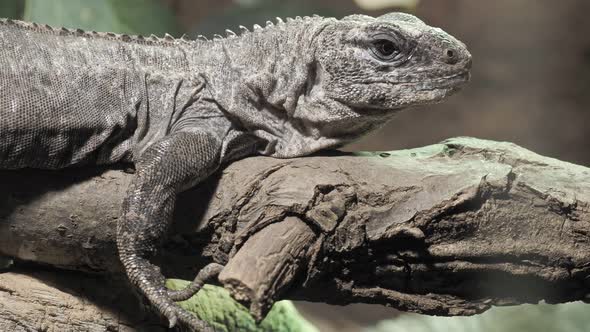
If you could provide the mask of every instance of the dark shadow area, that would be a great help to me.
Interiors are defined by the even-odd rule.
[[[44,170],[32,169],[10,170],[0,170],[0,221],[4,219],[21,205],[29,204],[37,199],[44,194],[53,191],[61,191],[72,186],[98,176],[109,170],[125,170],[129,168],[129,165],[118,164],[107,167],[97,166],[78,167],[58,170]]]

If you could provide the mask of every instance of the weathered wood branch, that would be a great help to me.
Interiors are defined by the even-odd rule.
[[[227,167],[220,176],[189,192],[182,194],[176,213],[175,234],[159,258],[167,276],[192,279],[200,266],[213,260],[226,265],[218,280],[238,299],[248,304],[255,317],[262,317],[276,299],[291,298],[340,304],[359,302],[381,303],[409,311],[441,315],[468,315],[482,312],[491,306],[532,302],[542,299],[554,303],[590,299],[590,169],[538,155],[512,144],[465,138],[459,138],[423,148],[378,154],[318,156],[288,160],[259,157],[242,160]],[[20,260],[46,264],[57,268],[97,273],[120,273],[114,242],[115,224],[130,175],[120,170],[97,170],[78,169],[59,172],[21,171],[0,173],[0,253]],[[0,294],[6,297],[1,282],[6,275],[0,274]]]

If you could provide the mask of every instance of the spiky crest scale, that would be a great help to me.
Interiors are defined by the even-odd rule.
[[[228,38],[233,38],[237,36],[237,34],[231,30],[230,29],[226,29],[225,31],[227,39]]]
[[[242,25],[239,26],[240,32],[241,34],[245,34],[250,32],[250,30],[244,26]]]
[[[185,35],[179,38],[175,38],[167,33],[164,37],[159,37],[155,35],[146,36],[140,35],[118,34],[110,32],[105,32],[87,31],[80,29],[69,29],[64,27],[56,28],[46,24],[31,23],[12,19],[0,19],[0,24],[7,25],[14,25],[21,28],[43,33],[52,33],[65,36],[66,35],[83,36],[91,38],[103,38],[109,40],[117,40],[125,42],[155,45],[164,45],[178,43],[192,43],[196,41],[205,42],[210,42],[222,40],[228,38],[240,37],[254,31],[258,32],[278,26],[295,22],[302,22],[315,19],[321,19],[324,17],[317,15],[291,18],[282,19],[276,16],[276,24],[271,21],[267,21],[265,27],[255,24],[252,31],[243,26],[239,26],[240,32],[236,33],[230,30],[226,30],[226,37],[219,35],[214,35],[213,41],[202,35],[197,36],[194,40],[189,38]]]
[[[105,32],[87,31],[80,29],[70,29],[63,27],[58,28],[45,24],[41,25],[36,23],[32,23],[11,19],[0,19],[0,25],[10,25],[36,32],[41,33],[55,34],[63,36],[71,35],[74,36],[84,36],[90,38],[101,38],[109,40],[119,40],[125,42],[131,42],[143,44],[152,44],[165,45],[177,43],[192,43],[195,41],[189,39],[175,38],[169,35],[161,38],[154,35],[147,37],[140,35],[117,34],[110,32]]]

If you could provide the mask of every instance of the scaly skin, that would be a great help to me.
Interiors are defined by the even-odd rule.
[[[457,90],[468,80],[472,57],[462,43],[439,29],[430,27],[411,15],[393,13],[376,18],[356,14],[342,19],[315,17],[282,21],[236,35],[230,32],[227,38],[210,41],[148,38],[50,28],[29,23],[6,20],[0,22],[0,169],[15,169],[27,167],[55,169],[84,164],[108,164],[122,161],[135,163],[136,172],[123,205],[123,214],[118,224],[117,237],[120,258],[130,281],[173,326],[177,321],[195,330],[208,330],[207,325],[173,303],[191,296],[208,280],[216,277],[223,267],[213,263],[202,270],[190,287],[182,291],[167,291],[159,268],[149,262],[164,239],[169,227],[177,193],[193,186],[206,178],[223,164],[244,156],[260,154],[283,158],[300,156],[346,143],[383,124],[402,108],[439,101]]]

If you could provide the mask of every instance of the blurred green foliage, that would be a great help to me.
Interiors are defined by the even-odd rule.
[[[396,319],[381,322],[376,327],[364,330],[367,332],[387,332],[396,331],[403,332],[407,331],[416,332],[585,332],[590,331],[590,323],[588,319],[589,305],[579,302],[557,305],[542,304],[538,305],[524,305],[513,307],[500,307],[494,308],[480,315],[468,317],[435,317],[419,315],[403,315]]]
[[[58,27],[78,28],[90,30],[132,34],[154,34],[162,36],[165,32],[179,36],[180,29],[173,13],[161,0],[52,0],[0,0],[0,17],[17,18]],[[21,15],[20,10],[22,6],[24,10]]]
[[[21,0],[0,0],[0,17],[17,18],[21,17],[20,16],[20,11],[22,3]]]
[[[228,291],[220,287],[205,285],[205,287],[190,299],[179,303],[179,305],[189,311],[194,313],[201,319],[206,321],[214,327],[216,331],[231,332],[260,332],[269,331],[292,332],[318,332],[318,330],[314,327],[301,316],[290,301],[282,301],[275,303],[272,309],[262,322],[257,325],[246,307],[233,300]],[[181,289],[186,287],[190,282],[176,279],[169,279],[166,286],[172,289]]]

